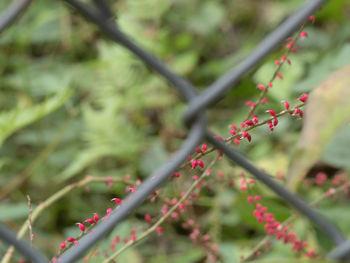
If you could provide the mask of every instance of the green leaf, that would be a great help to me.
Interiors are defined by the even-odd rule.
[[[197,248],[192,248],[188,250],[183,252],[180,256],[178,256],[175,258],[171,259],[170,263],[190,263],[199,261],[203,255],[203,253],[201,249]]]
[[[234,243],[220,243],[219,246],[219,250],[220,254],[224,260],[224,262],[239,262],[240,260],[240,256],[241,252]]]
[[[48,99],[43,102],[33,106],[27,107],[21,104],[18,105],[15,109],[8,111],[0,113],[0,146],[7,137],[16,131],[32,123],[54,111],[67,101],[70,97],[73,91],[69,88],[64,88],[55,95]]]
[[[322,160],[331,165],[338,168],[350,168],[350,124],[346,125],[346,126],[339,130],[326,147],[326,148],[322,156]]]
[[[340,51],[336,57],[332,64],[333,68],[339,68],[347,65],[350,64],[350,44],[346,44]]]
[[[139,167],[142,174],[146,176],[151,174],[154,170],[156,167],[160,167],[168,161],[168,154],[164,145],[161,141],[155,140],[148,148],[148,149],[142,156],[139,163]]]
[[[331,75],[320,85],[315,88],[310,94],[306,105],[302,131],[290,164],[287,176],[287,183],[289,188],[295,190],[307,172],[312,166],[321,156],[326,146],[339,129],[350,121],[350,65],[335,72]]]
[[[183,75],[188,73],[194,68],[197,63],[198,58],[198,54],[196,52],[190,51],[192,52],[189,52],[177,55],[174,59],[171,64],[174,71],[175,71],[179,74]]]
[[[326,76],[328,76],[333,70],[338,69],[349,64],[350,64],[350,44],[342,46],[344,47],[337,53],[333,52],[327,55],[318,63],[312,66],[309,73],[306,78],[301,81],[297,83],[293,86],[293,91],[298,92],[309,92],[313,88],[324,80]]]
[[[280,72],[283,76],[283,81],[277,78],[274,80],[273,87],[269,91],[269,95],[278,101],[282,98],[288,99],[290,95],[290,91],[291,87],[304,73],[304,63],[302,59],[295,56],[292,60],[292,66],[286,65],[281,68]],[[254,81],[257,83],[267,84],[269,80],[268,78],[274,74],[276,67],[274,63],[268,62],[261,67],[254,75]]]
[[[199,10],[193,14],[193,16],[189,23],[189,27],[194,31],[199,34],[204,35],[206,35],[210,33],[214,30],[224,21],[225,17],[225,12],[222,6],[216,2],[205,2],[198,6]]]
[[[333,62],[334,56],[333,54],[325,56],[319,63],[318,63],[312,66],[309,73],[306,78],[297,83],[293,86],[292,90],[296,92],[307,92],[311,91],[314,87],[321,83],[332,70],[330,66]]]
[[[2,221],[11,220],[22,219],[28,217],[29,209],[27,203],[7,204],[3,203],[5,204],[0,204],[0,220]]]

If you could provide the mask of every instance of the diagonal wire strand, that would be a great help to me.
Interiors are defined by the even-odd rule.
[[[30,5],[31,1],[32,0],[14,0],[0,15],[0,34],[6,29],[13,24],[21,13]]]
[[[259,43],[255,49],[241,62],[237,66],[230,70],[218,79],[212,84],[202,93],[198,96],[189,104],[188,108],[183,117],[184,122],[188,125],[202,109],[209,107],[212,104],[220,100],[229,89],[235,88],[245,73],[246,73],[260,62],[278,46],[293,32],[299,27],[302,22],[318,8],[322,4],[327,0],[309,0],[297,11],[287,19],[277,28],[272,32],[263,40]]]

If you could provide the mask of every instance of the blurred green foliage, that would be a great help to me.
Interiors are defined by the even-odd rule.
[[[129,173],[132,179],[143,179],[170,156],[180,146],[186,131],[181,122],[181,116],[186,107],[167,83],[124,48],[106,39],[97,29],[60,1],[36,0],[17,22],[0,36],[0,143],[0,193],[1,197],[0,218],[17,230],[27,217],[26,195],[30,194],[33,204],[38,204],[68,183],[76,181],[85,175],[121,177]],[[139,44],[162,59],[173,70],[185,76],[202,90],[251,51],[258,42],[304,2],[300,0],[277,1],[175,0],[120,0],[111,2],[118,25]],[[350,5],[347,0],[329,1],[316,15],[316,24],[305,28],[310,37],[298,43],[298,52],[291,56],[292,66],[285,66],[282,73],[286,78],[282,81],[277,80],[268,96],[271,108],[282,109],[280,102],[284,98],[294,103],[300,93],[309,91],[335,70],[350,62],[350,32],[349,15]],[[201,225],[202,231],[210,233],[225,262],[238,262],[241,255],[246,255],[264,235],[263,227],[252,217],[253,208],[247,207],[246,195],[225,187],[213,185],[214,191],[205,194],[195,203],[192,215]],[[64,238],[77,232],[74,223],[91,216],[93,212],[104,213],[112,197],[125,195],[124,186],[116,184],[110,190],[100,184],[92,184],[88,191],[77,189],[48,209],[33,226],[37,237],[33,241],[49,255],[53,255]],[[271,173],[286,172],[301,126],[298,122],[287,117],[281,120],[275,132],[270,135],[266,126],[254,130],[252,144],[242,143],[241,149],[256,163]],[[149,240],[126,252],[120,262],[204,262],[205,252],[199,246],[189,249],[192,243],[179,225],[165,226],[165,234],[161,237],[152,236]],[[274,68],[273,60],[279,57],[281,52],[277,51],[241,81],[240,85],[210,111],[209,119],[211,127],[224,137],[229,136],[229,123],[239,124],[247,114],[246,100],[254,100],[258,95],[254,85],[267,82]],[[339,169],[348,168],[350,153],[338,138],[345,136],[348,143],[350,133],[342,131],[331,143],[322,160]],[[101,242],[102,249],[108,249],[115,232],[126,236],[133,226],[141,227],[143,213],[159,215],[162,203],[153,204],[146,203],[129,220],[118,227],[109,238]],[[301,220],[296,225],[300,234],[322,253],[329,249],[329,243],[313,227]],[[291,212],[289,207],[263,187],[258,187],[270,209],[279,221],[288,218]],[[326,216],[349,218],[346,207],[327,205],[321,208]],[[267,262],[285,255],[296,256],[284,246],[276,243],[272,252],[266,255]],[[180,183],[174,183],[163,189],[164,196],[178,196],[186,183],[186,178]],[[223,162],[215,168],[229,175],[237,175],[240,170]],[[319,190],[301,190],[308,200]],[[10,1],[0,1],[2,11]],[[258,112],[263,118],[265,108]],[[349,236],[349,226],[343,226]],[[1,253],[7,247],[1,244]],[[334,158],[335,153],[344,158]],[[100,262],[102,255],[94,262]],[[216,187],[224,188],[215,192]]]

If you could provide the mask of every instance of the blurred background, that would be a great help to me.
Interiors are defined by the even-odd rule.
[[[27,193],[30,197],[34,207],[67,184],[78,181],[86,175],[122,177],[129,173],[133,180],[146,178],[155,168],[164,163],[181,144],[188,133],[180,121],[186,106],[167,82],[151,71],[138,59],[122,47],[106,39],[96,27],[60,1],[35,0],[19,20],[0,36],[0,220],[17,231],[28,216]],[[187,77],[201,91],[244,57],[270,32],[306,1],[299,0],[278,1],[176,0],[110,1],[119,27],[146,49],[159,57],[174,71]],[[295,99],[305,92],[309,92],[332,72],[350,63],[350,2],[345,0],[329,1],[316,15],[315,24],[306,26],[309,37],[298,42],[297,53],[291,55],[291,66],[285,65],[282,71],[285,80],[277,80],[268,94],[269,108],[282,110],[281,99],[296,105]],[[241,255],[247,254],[264,235],[264,228],[252,217],[252,209],[247,209],[246,195],[218,182],[193,204],[191,215],[201,226],[202,233],[209,233],[225,262],[238,262]],[[111,189],[102,184],[91,184],[88,189],[77,189],[47,209],[33,225],[34,243],[48,255],[53,256],[64,239],[79,232],[74,223],[91,216],[94,211],[104,215],[106,209],[111,206],[110,198],[125,195],[124,185],[115,184]],[[286,173],[302,127],[302,122],[285,116],[271,135],[266,126],[254,130],[252,144],[242,143],[240,148],[252,160],[271,174]],[[163,236],[152,235],[149,240],[123,254],[119,262],[207,262],[206,252],[197,244],[193,243],[180,223],[166,224]],[[229,137],[229,124],[239,125],[250,109],[244,104],[248,100],[255,101],[259,93],[255,87],[257,83],[267,83],[275,68],[273,61],[281,56],[282,49],[276,51],[246,76],[235,90],[229,92],[225,98],[213,107],[208,115],[211,128],[223,137]],[[331,149],[322,153],[322,169],[332,173],[349,169],[350,127],[346,127],[344,141],[335,141]],[[108,251],[110,242],[116,233],[128,236],[131,228],[144,225],[143,214],[149,213],[155,216],[159,214],[162,202],[147,203],[139,209],[107,239],[101,243],[101,250]],[[295,222],[296,231],[300,233],[322,254],[331,248],[330,242],[304,219]],[[326,216],[344,218],[339,227],[349,235],[350,227],[350,211],[344,199],[335,204],[327,200],[320,208]],[[290,217],[291,209],[264,187],[258,188],[266,200],[266,204],[280,221]],[[296,254],[283,244],[275,243],[273,249],[264,258],[268,260],[282,256],[293,258]],[[161,190],[164,197],[179,196],[183,185],[174,183]],[[214,170],[236,175],[241,171],[223,160]],[[321,188],[301,189],[300,191],[309,202],[323,193]],[[0,10],[4,10],[11,1],[3,0],[0,4]],[[340,153],[336,151],[345,141],[349,144]],[[0,243],[0,255],[6,251],[7,245]],[[90,262],[101,262],[101,255],[92,258]],[[16,254],[13,263],[21,257]]]

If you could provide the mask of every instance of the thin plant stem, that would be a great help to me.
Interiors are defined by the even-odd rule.
[[[21,227],[17,235],[17,238],[20,239],[25,235],[28,229],[28,225],[33,223],[45,209],[49,207],[60,199],[62,198],[73,190],[84,186],[90,183],[95,182],[105,182],[109,180],[113,182],[120,182],[128,184],[132,184],[135,183],[123,178],[99,177],[88,176],[81,180],[67,186],[58,191],[47,199],[39,204],[36,208],[31,215],[31,217],[26,220]],[[14,252],[14,247],[10,246],[6,252],[1,262],[2,263],[6,263],[10,262],[10,260]]]
[[[255,107],[252,107],[249,112],[248,115],[245,120],[248,120],[254,113],[259,105],[261,104],[264,97],[268,91],[269,89],[269,87],[265,87],[265,89],[261,91],[261,92],[255,104]],[[279,65],[278,64],[271,78],[268,83],[274,83],[272,82],[276,79],[277,75],[285,62],[285,60],[282,60]],[[296,35],[292,41],[294,41],[294,46],[300,36],[300,33],[304,28],[306,24],[306,22],[303,24],[302,24],[298,31]],[[283,56],[287,58],[291,51],[291,50],[293,47],[289,48],[288,47]]]
[[[191,193],[196,187],[207,175],[207,170],[211,168],[216,162],[218,158],[214,158],[209,164],[205,170],[202,173],[198,179],[198,180],[194,181],[187,191],[186,192],[178,201],[167,213],[157,220],[157,222],[153,224],[153,225],[134,240],[129,240],[123,247],[118,250],[105,260],[104,259],[103,263],[107,263],[113,260],[127,249],[145,238],[157,230],[157,227],[161,225],[178,207],[182,202],[188,198]]]
[[[6,184],[4,188],[0,190],[0,200],[4,198],[10,193],[16,189],[25,182],[38,166],[42,164],[49,155],[56,149],[63,137],[69,126],[70,125],[73,118],[70,118],[63,126],[59,131],[56,136],[50,144],[44,148],[34,160],[16,177],[10,182]]]
[[[242,135],[243,132],[246,132],[251,130],[255,128],[266,124],[276,118],[287,114],[293,114],[295,108],[301,108],[306,104],[302,103],[292,108],[287,110],[287,109],[277,113],[275,117],[270,117],[266,119],[263,121],[257,123],[252,126],[246,127],[237,131],[237,134],[233,135],[230,136],[223,140],[225,143],[229,143],[233,141],[232,140]],[[197,160],[207,155],[215,150],[214,146],[210,148],[205,151],[205,152],[197,154],[193,159],[195,159]],[[186,163],[187,164],[191,162],[185,162],[181,167],[181,168],[185,167]]]

